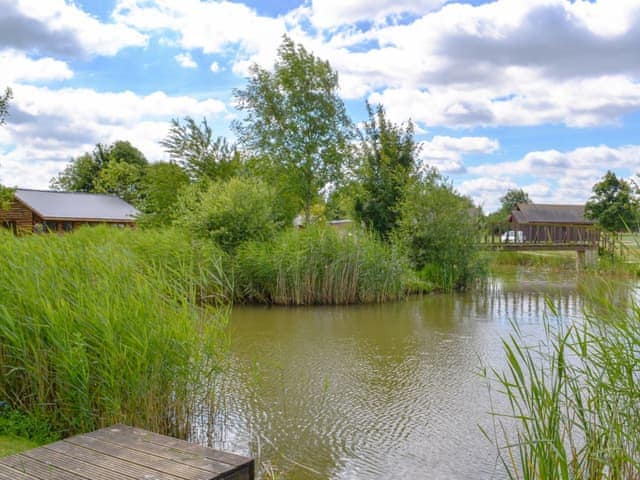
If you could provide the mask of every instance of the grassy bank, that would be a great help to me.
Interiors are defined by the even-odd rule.
[[[411,275],[404,258],[387,245],[362,232],[351,235],[341,235],[331,228],[311,227],[303,230],[284,231],[269,242],[249,242],[241,245],[237,252],[235,264],[235,296],[237,301],[281,304],[288,305],[336,304],[380,302],[402,298],[406,291],[405,279]]]
[[[548,322],[546,341],[532,345],[517,332],[503,343],[507,358],[507,369],[493,373],[511,408],[509,412],[497,412],[496,441],[504,467],[512,479],[635,479],[640,477],[640,399],[638,359],[640,352],[640,307],[617,295],[615,286],[606,285],[597,289],[582,324],[566,325]],[[505,437],[500,424],[505,415],[517,426],[517,434]]]
[[[16,237],[4,234],[0,240],[0,398],[12,408],[47,423],[57,434],[64,435],[90,430],[118,422],[133,424],[184,437],[190,426],[197,402],[213,395],[207,381],[216,370],[226,342],[224,331],[226,316],[223,310],[197,307],[204,300],[215,303],[227,288],[221,275],[220,256],[213,255],[210,246],[194,242],[177,231],[147,232],[97,228],[82,230],[72,235]]]
[[[555,270],[575,270],[576,266],[576,253],[571,251],[547,252],[535,252],[498,251],[489,253],[489,261],[492,268],[508,266],[517,266]]]

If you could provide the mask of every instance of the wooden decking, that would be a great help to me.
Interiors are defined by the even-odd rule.
[[[253,480],[255,467],[252,459],[200,446],[181,440],[124,425],[117,425],[87,434],[76,436],[31,450],[0,459],[0,480],[207,480]]]

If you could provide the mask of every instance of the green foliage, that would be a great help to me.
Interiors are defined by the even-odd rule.
[[[457,194],[441,176],[432,171],[426,178],[413,184],[409,189],[402,205],[403,215],[400,222],[397,238],[405,250],[414,268],[419,272],[424,280],[434,283],[444,290],[460,289],[466,287],[472,279],[482,274],[483,268],[479,253],[479,229],[477,221],[472,212],[472,205],[468,199]]]
[[[97,193],[104,193],[113,194],[126,201],[134,205],[140,204],[141,184],[145,172],[144,168],[135,163],[128,163],[123,161],[111,160],[105,167],[100,170],[94,184],[94,191]]]
[[[10,206],[12,201],[13,201],[15,189],[4,186],[0,184],[0,210],[7,210]]]
[[[518,329],[503,342],[507,363],[505,369],[492,369],[491,376],[509,402],[509,411],[495,411],[496,431],[492,439],[499,449],[501,459],[510,479],[637,479],[640,475],[640,391],[637,386],[638,356],[640,349],[640,308],[634,304],[621,304],[610,284],[601,287],[590,285],[590,291],[594,293],[593,303],[581,324],[565,326],[562,320],[546,322],[546,339],[533,345]],[[517,431],[516,435],[507,435],[502,425],[504,419],[514,421]]]
[[[237,108],[246,114],[242,121],[233,123],[240,142],[255,158],[271,184],[276,186],[279,198],[290,198],[296,202],[295,210],[304,209],[307,222],[310,218],[310,207],[329,182],[337,182],[341,179],[344,160],[348,155],[348,141],[351,124],[342,101],[338,94],[338,77],[327,61],[320,60],[302,46],[285,36],[278,50],[278,56],[272,73],[256,64],[251,67],[251,75],[246,88],[234,92]]]
[[[9,102],[12,98],[13,94],[11,88],[7,87],[3,95],[0,95],[0,125],[3,125],[5,123],[8,112]]]
[[[148,166],[140,185],[140,198],[139,207],[144,214],[138,220],[138,224],[146,226],[166,226],[173,222],[179,192],[189,184],[189,177],[181,167],[173,163],[159,162]]]
[[[5,402],[0,402],[0,435],[28,439],[39,444],[48,443],[59,439],[59,435],[48,422],[46,418],[39,417],[34,415],[30,416],[18,410],[13,409]]]
[[[205,185],[195,184],[183,191],[179,199],[175,223],[185,228],[200,237],[212,239],[226,251],[231,251],[243,242],[250,240],[264,241],[270,238],[276,230],[275,214],[272,206],[275,200],[274,191],[260,179],[236,177],[224,182],[215,182]]]
[[[608,171],[600,182],[596,183],[592,189],[593,193],[585,207],[585,216],[596,221],[604,229],[610,231],[622,231],[630,229],[637,230],[639,215],[639,202],[629,183],[623,179],[618,179],[613,171]]]
[[[185,117],[183,124],[176,119],[172,120],[168,135],[160,143],[170,155],[172,159],[177,162],[194,181],[210,180],[215,181],[228,179],[237,174],[242,165],[240,154],[234,145],[228,144],[225,138],[221,137],[214,138],[212,130],[204,118],[199,126],[191,117]]]
[[[358,175],[361,186],[360,194],[356,196],[355,209],[356,217],[370,229],[380,235],[382,239],[388,239],[391,233],[397,226],[401,215],[400,206],[406,190],[412,179],[416,174],[416,155],[418,149],[413,137],[413,126],[410,121],[405,125],[396,125],[386,119],[383,105],[378,105],[374,111],[367,102],[368,119],[360,132],[361,142],[361,164]]]
[[[65,169],[50,181],[51,188],[56,190],[78,192],[95,192],[121,194],[127,197],[129,201],[136,201],[138,196],[133,193],[138,191],[140,182],[148,162],[142,153],[128,142],[124,141],[117,141],[109,146],[98,144],[91,154],[85,153],[70,162]]]
[[[86,431],[120,422],[137,425],[161,432],[184,436],[193,419],[195,405],[209,405],[213,394],[210,380],[217,369],[226,345],[226,312],[196,306],[203,300],[216,300],[212,292],[224,290],[217,266],[221,257],[205,245],[192,241],[182,232],[149,232],[98,227],[82,229],[72,235],[16,237],[3,234],[0,243],[0,387],[0,398],[32,418],[41,418],[63,435]]]
[[[8,435],[0,435],[0,458],[34,448],[38,447],[40,444],[31,440],[25,439],[25,438]]]
[[[405,259],[389,246],[364,232],[342,235],[329,227],[321,226],[310,226],[301,230],[290,230],[282,232],[269,242],[248,242],[239,247],[236,258],[235,273],[236,299],[245,302],[274,303],[288,305],[339,304],[381,302],[401,298],[405,295],[404,279],[410,275]]]
[[[501,206],[499,210],[487,216],[486,223],[492,228],[506,223],[513,210],[515,210],[518,203],[524,203],[528,204],[532,202],[527,192],[521,189],[509,189],[505,194],[505,195],[500,198]]]

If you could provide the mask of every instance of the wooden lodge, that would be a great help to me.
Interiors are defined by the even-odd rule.
[[[68,232],[84,225],[108,224],[121,227],[129,226],[133,227],[140,212],[134,207],[114,195],[74,192],[66,192],[20,189],[16,189],[11,203],[8,210],[0,210],[0,226],[10,230],[17,234],[53,232]]]
[[[585,205],[533,204],[519,203],[509,217],[509,228],[514,231],[522,232],[523,241],[527,243],[542,243],[561,244],[584,243],[598,243],[599,232],[595,227],[594,222],[585,218]]]

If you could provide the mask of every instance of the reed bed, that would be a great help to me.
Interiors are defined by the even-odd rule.
[[[0,398],[13,408],[47,422],[62,436],[87,431],[118,422],[122,422],[184,437],[188,434],[197,404],[205,403],[213,395],[209,381],[218,369],[226,344],[226,309],[198,305],[198,299],[218,299],[218,294],[228,289],[220,275],[219,257],[180,234],[168,230],[161,233],[111,229],[100,227],[62,236],[32,236],[19,239],[4,233],[0,238]]]
[[[409,273],[406,261],[389,246],[382,243],[364,232],[345,234],[323,226],[315,226],[300,230],[284,231],[269,242],[247,242],[238,249],[235,264],[235,294],[237,301],[280,304],[285,305],[337,304],[381,302],[401,298],[405,293],[404,279]]]
[[[528,347],[527,340],[518,331],[503,342],[508,365],[504,371],[492,371],[511,408],[509,412],[495,412],[496,428],[492,438],[498,446],[502,463],[511,479],[539,480],[558,479],[613,479],[628,480],[640,478],[640,335],[640,306],[619,295],[619,289],[610,287],[597,288],[582,324],[565,325],[548,321],[545,341]],[[505,417],[515,424],[517,433],[513,435],[506,434],[509,428],[503,428]]]

